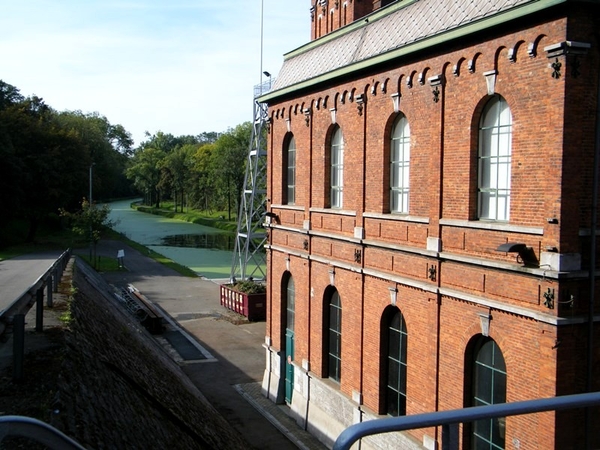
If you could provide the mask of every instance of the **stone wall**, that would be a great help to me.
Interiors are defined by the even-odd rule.
[[[237,432],[231,428],[148,333],[132,317],[128,316],[114,298],[108,285],[94,272],[78,261],[75,266],[73,284],[76,290],[71,306],[73,321],[66,339],[67,343],[59,390],[53,408],[55,412],[52,424],[86,447],[97,449],[204,449],[215,448],[240,449],[249,447]]]

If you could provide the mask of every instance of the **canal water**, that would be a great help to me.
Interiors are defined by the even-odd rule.
[[[235,234],[205,226],[136,211],[130,207],[132,200],[113,202],[109,204],[111,211],[109,219],[115,222],[114,230],[124,235],[128,238],[153,250],[209,279],[229,279],[230,275],[235,241]]]

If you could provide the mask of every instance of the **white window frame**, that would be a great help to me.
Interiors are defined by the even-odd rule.
[[[495,96],[484,108],[480,122],[479,131],[478,174],[478,218],[483,220],[502,221],[509,221],[510,217],[511,182],[512,138],[512,115],[506,100],[500,96]]]
[[[294,136],[291,136],[286,149],[286,162],[285,187],[286,191],[285,202],[287,204],[294,205],[296,200],[296,195],[295,197],[296,189],[296,145]]]
[[[392,129],[390,147],[390,211],[393,213],[399,213],[408,214],[409,210],[409,202],[410,180],[409,174],[410,170],[410,128],[407,120],[404,115],[400,115],[396,120]]]
[[[331,137],[330,158],[330,206],[333,208],[343,208],[343,187],[344,165],[344,144],[342,132],[340,128],[336,127]]]

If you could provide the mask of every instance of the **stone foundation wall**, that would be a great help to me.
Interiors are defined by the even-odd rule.
[[[163,449],[167,448],[188,449],[203,449],[214,448],[243,449],[249,447],[237,432],[233,430],[147,332],[132,317],[128,316],[114,298],[109,288],[100,277],[81,263],[76,263],[73,284],[77,291],[71,305],[73,320],[68,336],[59,392],[52,407],[55,412],[52,424],[86,447],[97,449]]]

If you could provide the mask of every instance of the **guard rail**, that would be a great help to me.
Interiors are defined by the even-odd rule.
[[[372,420],[354,424],[344,430],[338,437],[332,450],[347,450],[360,439],[371,435],[437,426],[442,426],[441,450],[452,450],[458,448],[458,440],[456,435],[452,436],[451,427],[460,423],[471,422],[478,420],[527,414],[547,411],[579,408],[600,405],[600,392],[595,392],[508,403],[482,406],[460,409]]]

